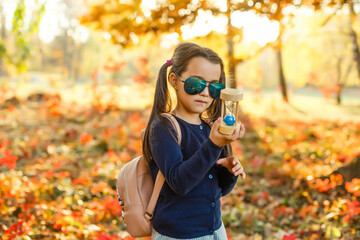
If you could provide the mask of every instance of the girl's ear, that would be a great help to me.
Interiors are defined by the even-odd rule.
[[[173,86],[175,90],[177,90],[178,84],[178,79],[176,75],[172,72],[173,73],[170,73],[169,77],[169,81],[172,86]]]

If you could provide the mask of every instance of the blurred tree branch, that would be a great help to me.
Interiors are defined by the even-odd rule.
[[[258,0],[246,1],[235,1],[227,0],[227,7],[226,12],[211,2],[203,0],[195,1],[188,0],[182,1],[181,0],[157,1],[155,6],[149,10],[142,8],[142,0],[124,3],[116,0],[105,0],[100,5],[89,6],[89,13],[81,17],[80,22],[96,29],[105,31],[109,33],[113,42],[126,47],[136,44],[137,38],[150,33],[156,36],[166,33],[178,33],[180,40],[182,35],[181,26],[195,23],[200,11],[210,12],[214,16],[226,16],[228,23],[226,37],[226,42],[228,50],[228,72],[230,87],[236,87],[236,79],[235,66],[240,63],[247,60],[260,53],[269,46],[281,52],[281,38],[283,30],[292,17],[292,13],[288,14],[285,9],[292,7],[296,8],[305,7],[311,8],[315,11],[328,7],[339,9],[350,1],[342,0],[331,0],[326,2],[318,0],[305,0],[301,1],[289,0],[274,0],[262,1]],[[236,36],[242,40],[242,30],[235,27],[230,24],[232,14],[236,11],[250,11],[261,16],[265,16],[272,21],[277,21],[280,25],[279,37],[273,43],[269,43],[259,49],[256,53],[246,57],[238,58],[234,57],[234,39]],[[288,101],[285,78],[281,65],[281,59],[279,56],[280,85],[282,90],[283,100]]]

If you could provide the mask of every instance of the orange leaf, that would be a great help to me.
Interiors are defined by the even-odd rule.
[[[348,198],[346,203],[347,205],[347,213],[349,216],[351,218],[359,214],[360,214],[360,203],[356,200],[352,201],[351,202]]]
[[[346,182],[346,187],[345,185],[346,190],[350,193],[353,193],[356,197],[360,196],[360,179],[356,178],[355,178],[350,182]]]
[[[141,116],[140,112],[136,112],[129,117],[129,122],[137,122],[141,121]]]
[[[99,240],[112,240],[114,239],[110,236],[112,235],[104,234],[100,234],[100,233],[96,235],[96,239]]]
[[[127,162],[131,160],[132,159],[131,155],[127,152],[121,152],[120,156],[120,160],[123,162]]]
[[[11,145],[11,140],[7,139],[3,139],[0,143],[0,148],[6,147],[10,145]]]
[[[330,176],[330,180],[333,184],[335,188],[336,185],[342,185],[343,183],[343,176],[340,174],[331,174]]]
[[[316,216],[315,211],[313,210],[315,206],[314,205],[310,205],[308,206],[303,209],[301,209],[300,214],[301,217],[305,219],[306,217],[307,215],[308,217],[308,213],[311,213],[312,216]]]
[[[79,184],[80,185],[87,186],[91,185],[91,180],[87,178],[81,177],[78,178],[73,180],[72,179],[72,184],[75,185]]]
[[[18,159],[19,158],[15,155],[11,155],[11,154],[10,150],[6,148],[4,151],[3,157],[1,158],[0,159],[0,164],[7,165],[9,169],[14,169],[16,164],[16,162]]]
[[[280,207],[274,209],[273,214],[276,217],[280,215],[282,215],[287,216],[295,213],[294,209],[289,207],[284,206],[280,206]]]
[[[51,178],[55,175],[55,171],[53,170],[49,170],[51,171],[47,171],[43,173],[42,173],[41,177],[46,178]]]
[[[321,192],[325,192],[327,191],[331,188],[331,184],[328,182],[330,182],[328,178],[327,178],[324,180],[320,179],[316,179],[316,184],[315,182],[314,188],[317,189]]]
[[[122,211],[121,207],[117,198],[113,198],[112,196],[108,196],[105,200],[104,206],[107,212],[108,212],[114,217],[120,217],[122,215]]]
[[[15,106],[11,106],[6,109],[10,112],[13,112],[14,111],[16,107]]]
[[[135,240],[135,238],[134,238],[129,235],[125,237],[124,240]]]
[[[91,186],[90,191],[92,194],[104,192],[106,190],[108,190],[109,186],[108,184],[102,181],[100,181],[100,182],[96,184],[92,187]]]
[[[335,174],[337,175],[332,174],[331,173],[330,178],[331,179],[327,178],[323,180],[319,179],[316,179],[316,184],[315,182],[314,188],[319,190],[321,192],[325,192],[332,188],[334,188],[337,186],[342,184],[343,182],[343,178],[341,174]]]
[[[342,153],[341,153],[337,155],[337,161],[339,161],[343,163],[347,161],[347,158],[348,160],[350,156],[346,154]]]
[[[56,176],[58,179],[61,179],[69,176],[71,174],[67,171],[64,171],[57,173]]]
[[[80,135],[80,141],[82,145],[83,143],[83,145],[87,143],[93,139],[93,135],[85,132]]]

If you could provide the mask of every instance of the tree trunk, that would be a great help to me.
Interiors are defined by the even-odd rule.
[[[227,36],[228,56],[228,76],[230,88],[236,88],[236,74],[234,56],[233,50],[234,46],[233,41],[233,37],[234,33],[233,32],[233,28],[231,24],[231,11],[230,7],[231,5],[231,1],[229,0],[227,0],[227,17],[228,21],[227,28]]]
[[[337,88],[336,95],[336,99],[337,105],[340,105],[341,103],[341,98],[342,86],[341,82],[342,78],[342,70],[341,65],[343,61],[343,57],[341,55],[339,58],[338,56],[336,68],[337,72],[337,80],[336,84]]]
[[[233,54],[233,43],[232,39],[228,39],[227,41],[228,41],[228,76],[230,88],[236,88],[236,82],[235,75],[236,73]]]
[[[74,50],[73,65],[74,77],[73,75],[75,82],[79,77],[80,68],[79,65],[81,52],[82,46],[81,48],[81,43],[78,44],[74,43]]]
[[[338,90],[336,94],[336,99],[337,105],[341,105],[342,100],[341,96],[342,92],[342,84],[339,83],[337,84]]]
[[[289,102],[288,100],[287,87],[285,78],[283,70],[283,66],[282,53],[281,48],[282,50],[282,42],[281,35],[278,40],[278,47],[276,50],[277,58],[278,62],[279,78],[279,82],[281,90],[282,97],[284,102],[288,103]],[[278,32],[282,32],[284,27],[282,23],[280,21],[279,23],[280,27],[280,31]]]
[[[279,82],[281,90],[282,97],[284,102],[288,103],[287,87],[284,75],[282,61],[281,48],[277,49],[276,50],[278,63],[279,71]]]
[[[359,48],[357,42],[357,37],[356,33],[354,29],[354,24],[353,24],[356,19],[356,14],[354,10],[354,5],[352,0],[349,0],[350,16],[350,37],[352,42],[353,48],[353,57],[356,64],[358,75],[359,81],[360,79],[360,55]]]

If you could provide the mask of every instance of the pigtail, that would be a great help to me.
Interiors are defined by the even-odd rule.
[[[145,131],[143,139],[142,151],[144,156],[147,161],[151,161],[150,146],[151,126],[156,118],[160,118],[162,121],[161,113],[170,112],[172,108],[172,105],[169,92],[167,80],[167,72],[169,65],[168,63],[165,63],[160,69],[157,80],[155,90],[153,105],[151,113]]]

